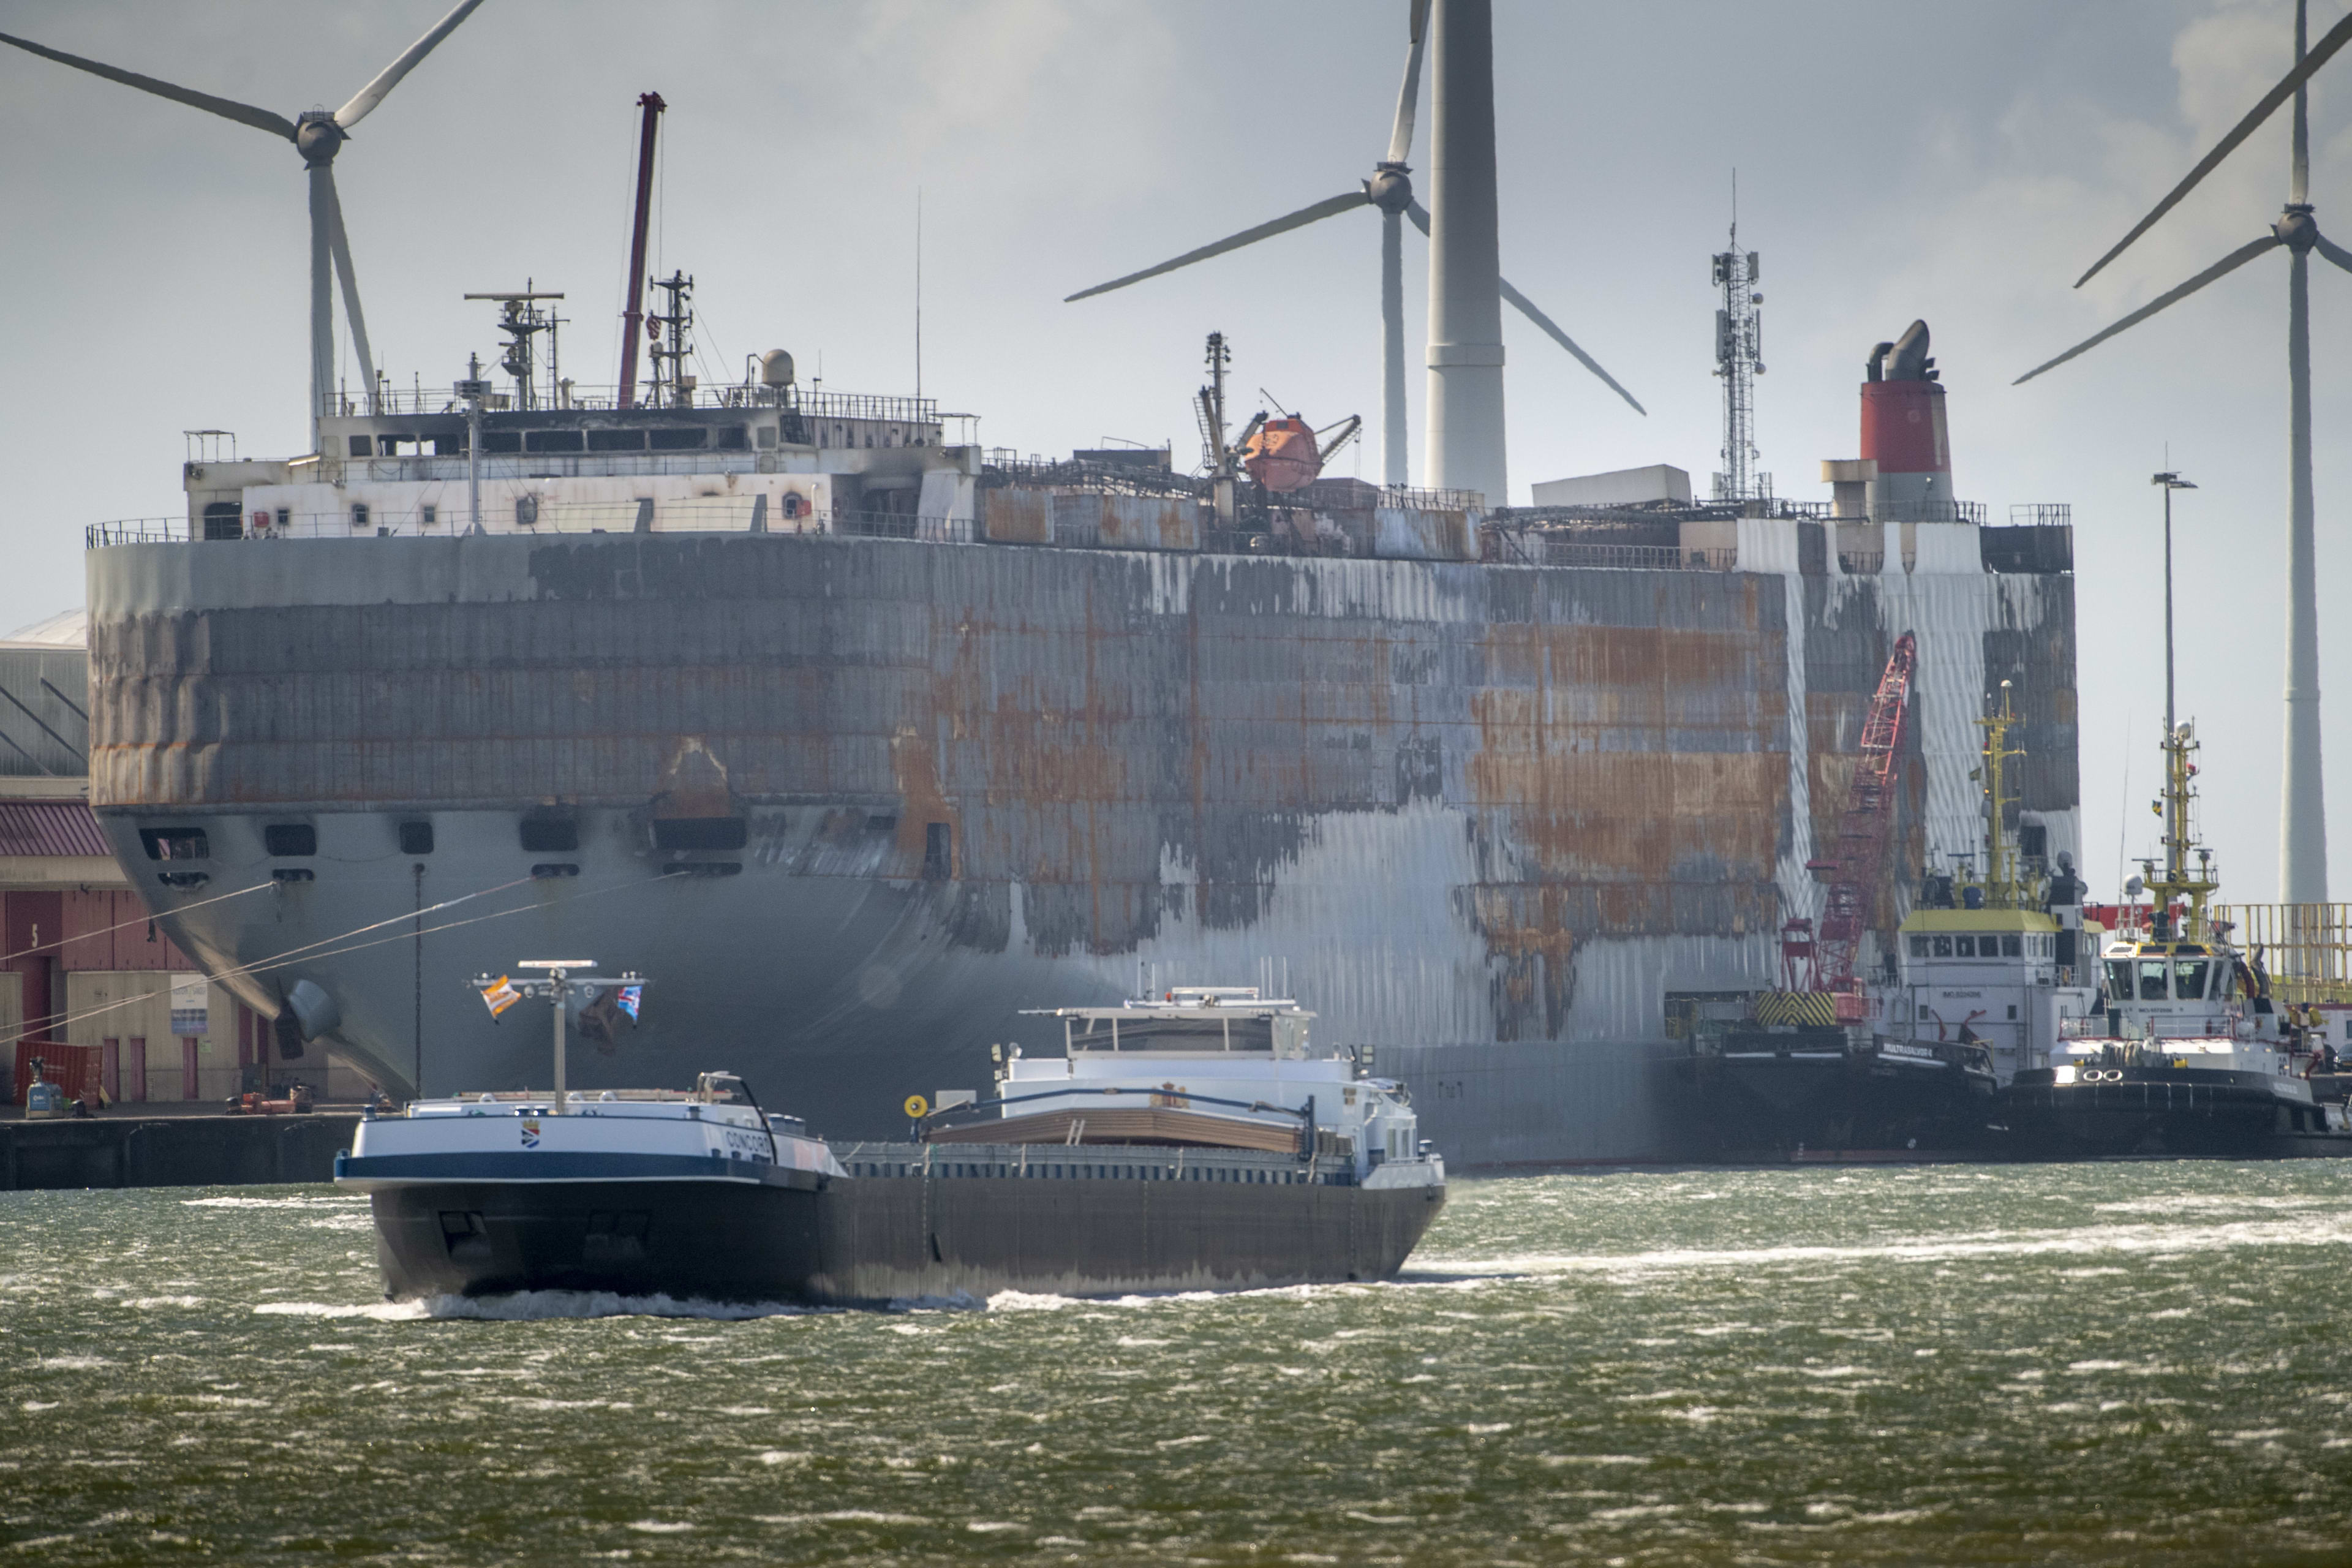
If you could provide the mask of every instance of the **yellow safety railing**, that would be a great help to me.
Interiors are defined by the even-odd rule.
[[[2250,957],[2259,946],[2275,999],[2292,1003],[2352,1003],[2352,903],[2215,905],[2212,919],[2231,922],[2227,938]]]

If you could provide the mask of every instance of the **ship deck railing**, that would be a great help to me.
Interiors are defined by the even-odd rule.
[[[90,525],[84,530],[88,548],[151,543],[221,542],[395,537],[449,538],[472,532],[468,510],[462,500],[456,506],[436,505],[429,521],[418,510],[394,515],[362,503],[338,512],[307,513],[277,510],[199,524],[184,516],[118,520]],[[485,531],[500,535],[539,536],[648,533],[743,533],[753,531],[755,497],[696,497],[655,500],[645,530],[637,525],[646,510],[637,500],[539,504],[527,523],[515,516],[485,515]],[[758,531],[786,535],[835,534],[868,538],[894,538],[940,543],[971,543],[975,536],[971,519],[837,509],[790,518],[770,506]]]
[[[931,425],[971,416],[940,413],[937,400],[914,396],[834,392],[751,384],[698,385],[678,391],[664,388],[659,395],[641,384],[629,405],[620,404],[617,386],[568,383],[558,391],[534,395],[528,405],[518,406],[513,392],[489,394],[484,400],[485,412],[626,412],[652,416],[667,409],[778,409],[816,419],[845,419]],[[330,418],[374,418],[462,415],[467,407],[446,385],[401,387],[386,384],[373,396],[347,390],[329,395],[320,412]]]
[[[773,453],[743,448],[703,448],[672,451],[484,452],[479,459],[478,477],[485,483],[573,479],[706,478],[733,475],[747,477],[788,472],[776,467]],[[464,453],[377,455],[326,459],[340,466],[345,479],[373,483],[435,483],[464,487],[475,472],[471,460]],[[316,479],[317,459],[303,459],[289,467],[296,483]],[[944,445],[910,442],[887,450],[940,451]],[[852,443],[810,443],[812,450],[846,449]]]

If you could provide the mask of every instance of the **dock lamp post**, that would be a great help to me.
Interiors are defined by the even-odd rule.
[[[2172,558],[2172,497],[2175,490],[2199,488],[2176,472],[2168,470],[2152,475],[2151,483],[2164,489],[2165,626],[2166,691],[2165,729],[2168,743],[2174,733],[2177,722],[2175,707],[2173,575]]]
[[[553,1022],[553,1114],[566,1114],[567,1072],[566,1008],[575,997],[583,1002],[604,988],[636,989],[646,982],[633,971],[615,976],[603,976],[583,972],[595,969],[593,960],[559,960],[551,961],[519,961],[516,969],[543,971],[543,978],[522,978],[481,974],[470,984],[490,1007],[494,1018],[515,1001],[527,997],[551,1001]]]

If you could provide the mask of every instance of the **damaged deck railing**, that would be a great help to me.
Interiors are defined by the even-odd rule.
[[[786,515],[782,506],[761,506],[762,497],[698,498],[539,504],[525,517],[515,504],[484,509],[484,531],[503,536],[693,533],[834,534],[952,543],[971,543],[975,533],[971,519],[846,510]],[[87,548],[153,543],[184,543],[198,539],[217,542],[396,537],[449,538],[466,536],[472,528],[463,500],[454,507],[443,504],[393,514],[360,502],[340,512],[305,513],[274,510],[192,523],[185,516],[122,520],[91,524],[84,530]]]

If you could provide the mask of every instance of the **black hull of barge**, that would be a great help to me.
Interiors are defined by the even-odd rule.
[[[1954,1047],[1935,1061],[1895,1060],[1833,1044],[1801,1043],[1785,1051],[1746,1049],[1689,1058],[1703,1158],[1737,1162],[1848,1152],[1984,1155],[1997,1147],[1992,1076],[1962,1064]]]
[[[2352,1157],[2352,1133],[2326,1131],[2323,1107],[2282,1100],[2253,1074],[2122,1068],[2116,1081],[2055,1083],[2047,1071],[2022,1075],[1997,1098],[1998,1119],[2007,1131],[2002,1151],[2012,1158],[2041,1161],[2132,1157],[2214,1157],[2252,1159]]]
[[[402,1186],[373,1194],[378,1253],[392,1300],[550,1290],[730,1302],[856,1306],[922,1300],[977,1300],[1004,1290],[1082,1297],[1245,1289],[1392,1279],[1442,1206],[1444,1189],[1169,1178],[1160,1175],[864,1175],[820,1180],[810,1187],[696,1181]],[[1160,1169],[1165,1151],[1081,1149],[1062,1169]]]

